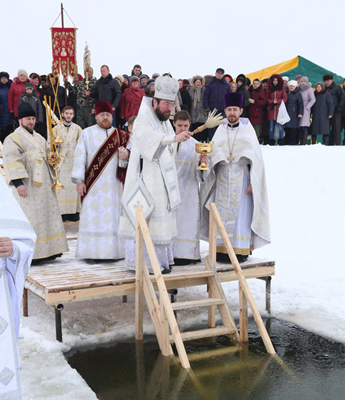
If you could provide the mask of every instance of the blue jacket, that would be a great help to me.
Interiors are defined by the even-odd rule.
[[[0,129],[5,129],[9,120],[10,117],[8,107],[8,95],[12,81],[13,80],[9,80],[6,84],[4,84],[0,82]]]
[[[230,87],[224,78],[220,80],[215,77],[213,77],[207,85],[204,92],[203,101],[204,108],[212,110],[215,109],[222,111],[224,107],[223,99],[224,95],[230,92]]]

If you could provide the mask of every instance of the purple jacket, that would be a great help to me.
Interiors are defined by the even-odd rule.
[[[204,92],[203,101],[204,108],[212,110],[215,109],[222,111],[224,107],[223,99],[224,95],[230,92],[230,87],[224,78],[220,80],[215,77],[213,77],[207,85]]]

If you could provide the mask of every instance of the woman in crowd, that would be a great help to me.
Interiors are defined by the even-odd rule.
[[[13,126],[9,126],[10,120],[10,115],[8,107],[8,96],[12,82],[9,78],[9,73],[2,71],[4,72],[0,72],[0,142],[4,143],[4,140],[9,134],[13,132]]]
[[[308,129],[310,125],[310,117],[311,109],[315,101],[315,97],[313,89],[311,88],[311,84],[308,80],[308,77],[304,76],[300,80],[300,92],[303,100],[304,108],[303,116],[300,120],[299,124],[300,136],[300,145],[305,145],[306,143],[308,133]]]
[[[288,89],[286,107],[288,113],[291,120],[284,126],[286,135],[285,138],[285,145],[296,145],[298,140],[298,131],[300,119],[302,118],[304,110],[303,100],[301,94],[297,88],[298,84],[296,80],[292,80],[288,82]]]
[[[315,89],[315,97],[316,101],[311,110],[312,114],[312,122],[311,129],[312,139],[312,143],[316,143],[316,135],[323,135],[323,144],[328,146],[329,142],[329,120],[332,118],[334,110],[334,105],[330,93],[326,91],[325,86],[323,82],[317,82]]]
[[[193,131],[197,128],[205,123],[207,117],[205,109],[203,105],[203,97],[205,89],[204,84],[204,80],[202,76],[196,75],[191,80],[191,88],[189,92],[191,99],[191,106],[190,110],[191,118],[191,125],[190,130]],[[194,135],[194,139],[201,141],[206,141],[208,136],[207,129],[201,132]]]
[[[284,126],[276,122],[278,114],[279,109],[282,102],[286,103],[287,99],[287,95],[285,90],[283,86],[283,81],[282,77],[278,74],[273,74],[269,79],[267,85],[268,85],[267,92],[268,105],[267,112],[267,118],[269,122],[269,145],[275,145],[274,132],[275,127],[277,124],[277,129],[279,129],[279,135],[278,144],[284,144]]]

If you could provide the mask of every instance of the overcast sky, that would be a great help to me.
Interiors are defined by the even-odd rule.
[[[170,71],[175,78],[189,78],[196,74],[214,74],[216,67],[222,67],[235,78],[240,73],[249,73],[300,55],[336,73],[345,76],[345,64],[343,47],[345,26],[344,22],[345,0],[316,0],[280,2],[269,0],[256,1],[252,0],[233,2],[196,1],[120,0],[64,0],[64,7],[78,29],[77,34],[77,59],[79,71],[83,76],[83,56],[86,40],[91,52],[91,61],[96,77],[100,76],[99,69],[102,64],[108,64],[113,75],[129,73],[135,63],[142,65],[143,71],[151,76],[154,72],[162,73]],[[42,74],[51,72],[52,57],[50,28],[59,14],[61,1],[51,0],[4,0],[1,9],[1,47],[0,70],[9,72],[12,79],[20,68],[26,69],[28,73],[35,72]],[[65,28],[74,26],[65,14]],[[61,27],[60,17],[54,26]]]

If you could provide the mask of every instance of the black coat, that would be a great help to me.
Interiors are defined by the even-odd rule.
[[[245,87],[243,83],[237,90],[237,93],[241,93],[243,96],[243,112],[241,115],[241,117],[247,117],[248,115],[248,108],[250,104],[249,100],[250,96],[249,92],[248,91]]]
[[[340,85],[337,85],[334,81],[327,89],[326,87],[327,92],[331,95],[333,101],[334,109],[334,114],[340,113],[342,112],[342,108],[345,104],[345,96],[343,91]]]
[[[182,98],[182,104],[180,104],[182,110],[188,111],[190,114],[191,104],[191,98],[187,89],[183,87],[180,90],[181,100]]]
[[[304,110],[304,106],[302,97],[300,93],[296,88],[295,90],[291,92],[292,91],[287,92],[287,97],[286,108],[288,113],[290,117],[290,121],[286,124],[285,123],[285,127],[293,129],[297,129],[299,126],[299,122],[300,118],[298,118],[298,115],[303,115]]]
[[[62,113],[62,111],[65,106],[65,88],[57,85],[57,100],[59,105],[60,113]],[[54,105],[55,97],[53,89],[50,87],[46,90],[47,102],[48,106],[50,100],[52,111],[54,107]],[[59,113],[58,108],[59,107],[55,106],[55,116],[60,117]],[[56,87],[54,90],[56,91]],[[42,102],[44,99],[43,97]]]
[[[91,97],[95,98],[97,102],[101,100],[107,101],[116,109],[120,102],[122,93],[120,86],[116,80],[112,78],[111,73],[105,78],[101,77],[96,83],[95,90],[91,93]]]
[[[333,115],[334,109],[332,98],[329,91],[319,93],[315,92],[316,101],[311,110],[312,114],[311,135],[318,135],[329,134],[329,116]]]

